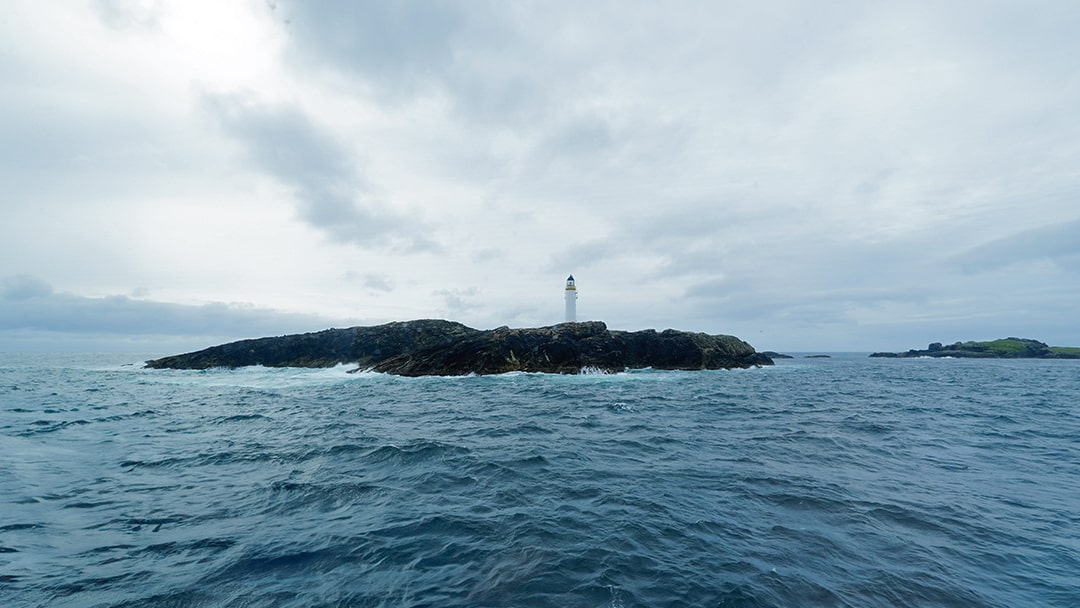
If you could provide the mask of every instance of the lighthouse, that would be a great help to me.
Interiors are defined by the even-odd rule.
[[[576,322],[576,305],[577,293],[574,276],[570,275],[566,281],[565,292],[565,322]]]

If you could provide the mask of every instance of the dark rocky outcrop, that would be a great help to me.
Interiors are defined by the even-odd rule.
[[[649,367],[666,370],[686,370],[740,368],[772,364],[771,360],[755,351],[749,344],[732,336],[691,333],[672,330],[627,332],[608,330],[603,322],[566,323],[543,328],[513,329],[503,327],[469,336],[446,345],[429,348],[392,358],[374,366],[374,370],[407,376],[485,374],[519,371],[556,373],[577,373],[584,368],[612,372]]]
[[[242,341],[146,362],[149,368],[203,369],[213,367],[238,367],[247,365],[325,367],[341,363],[357,363],[360,368],[404,376],[490,374],[517,371],[557,373],[578,373],[584,369],[612,372],[649,367],[666,370],[687,370],[741,368],[772,364],[772,360],[736,337],[670,330],[629,332],[609,330],[603,322],[566,323],[542,328],[477,330],[449,321],[423,320]]]
[[[1029,358],[1052,359],[1080,359],[1080,349],[1067,347],[1052,347],[1042,342],[1031,339],[1010,337],[991,341],[975,342],[977,341],[957,342],[947,346],[937,342],[929,344],[926,350],[910,350],[898,353],[884,352],[873,353],[869,357],[888,358],[935,357],[974,358]]]
[[[784,354],[773,351],[764,351],[760,353],[772,359],[790,359],[794,358],[792,355]]]
[[[324,330],[319,332],[244,340],[212,347],[195,352],[146,361],[146,367],[160,369],[205,369],[217,367],[231,368],[258,365],[269,367],[331,367],[335,365],[355,363],[362,367],[367,368],[394,356],[459,339],[480,332],[459,323],[441,320],[415,320],[374,326]]]

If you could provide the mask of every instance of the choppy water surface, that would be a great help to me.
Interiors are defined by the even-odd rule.
[[[486,377],[412,379],[330,370],[262,369],[156,372],[129,365],[139,357],[0,355],[0,606],[740,606],[1080,606],[1080,361],[878,360],[852,355],[778,362],[775,368],[711,372],[656,372],[571,376],[520,374]]]

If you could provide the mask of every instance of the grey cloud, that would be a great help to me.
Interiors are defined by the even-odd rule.
[[[535,149],[533,153],[545,157],[549,157],[553,155],[594,155],[609,149],[614,142],[612,130],[605,120],[599,117],[579,117],[558,128]]]
[[[749,289],[740,280],[707,280],[691,286],[686,292],[687,318],[697,319],[701,326],[716,325],[724,332],[734,332],[760,348],[770,348],[778,344],[798,350],[883,350],[882,340],[889,332],[883,327],[895,325],[891,333],[902,333],[904,322],[910,323],[912,314],[928,315],[920,325],[951,326],[952,331],[960,331],[972,321],[970,312],[948,322],[935,320],[947,312],[934,310],[933,298],[937,296],[932,290],[920,287],[878,287],[856,288],[823,286],[816,290],[787,288],[783,283],[757,285]],[[931,332],[905,349],[942,337]],[[883,311],[903,312],[901,318]]]
[[[0,300],[0,332],[31,330],[77,334],[154,335],[215,336],[240,338],[323,329],[333,322],[316,316],[284,313],[266,309],[220,303],[195,306],[140,300],[118,295],[96,298],[54,292],[44,280],[23,275],[3,279],[3,296]]]
[[[463,289],[459,289],[439,290],[434,292],[434,295],[441,296],[447,309],[456,314],[475,309],[478,307],[474,299],[479,294],[479,290],[475,286]]]
[[[651,214],[659,207],[678,202],[671,200],[671,190],[680,189],[700,178],[689,136],[690,128],[688,123],[661,118],[641,109],[623,109],[608,112],[598,111],[575,112],[568,119],[551,119],[515,129],[534,129],[533,138],[529,140],[529,148],[515,165],[512,182],[516,189],[557,200],[576,201],[585,208],[616,207],[620,211]]]
[[[1023,3],[993,3],[993,10],[972,10],[961,3],[940,5],[941,9],[954,11],[949,22],[964,22],[968,27],[951,30],[950,35],[961,35],[965,43],[982,49],[993,56],[997,64],[1010,67],[1020,65],[1022,69],[1055,72],[1062,70],[1075,70],[1075,57],[1061,51],[1074,45],[1076,37],[1076,24],[1080,19],[1080,6],[1073,2],[1048,3],[1035,12]],[[1009,32],[1008,37],[1002,37],[1001,32]]]
[[[390,292],[394,290],[394,284],[387,275],[374,274],[366,274],[362,277],[362,281],[365,287],[372,291]]]
[[[625,235],[643,243],[683,244],[693,241],[722,239],[725,233],[734,228],[740,230],[747,228],[747,214],[739,212],[735,205],[716,199],[703,199],[698,201],[671,202],[661,211],[625,218]]]
[[[553,256],[547,266],[547,270],[561,272],[569,268],[576,269],[581,269],[625,253],[626,249],[625,244],[620,246],[618,239],[595,239],[578,243]]]
[[[552,270],[571,267],[578,268],[628,255],[651,255],[659,262],[658,269],[654,274],[667,276],[718,272],[718,265],[725,260],[732,249],[737,249],[744,258],[753,253],[745,247],[746,234],[750,229],[749,217],[755,213],[739,209],[736,205],[717,200],[701,200],[686,202],[666,201],[663,211],[638,214],[613,214],[609,233],[604,237],[581,242],[553,256],[548,266]],[[767,235],[756,235],[752,239],[761,242],[771,237]]]
[[[486,248],[475,251],[471,257],[472,261],[476,263],[489,263],[495,261],[499,261],[506,257],[506,252],[497,248]]]
[[[330,135],[321,131],[298,108],[289,106],[272,106],[260,104],[249,96],[237,95],[205,96],[205,104],[227,133],[235,137],[243,144],[254,161],[273,175],[286,177],[288,181],[310,189],[317,189],[327,184],[354,183],[358,181],[351,160]]]
[[[873,286],[863,287],[823,286],[815,290],[800,289],[796,298],[792,298],[781,285],[756,289],[751,297],[736,284],[725,279],[710,279],[690,285],[684,293],[685,297],[699,299],[710,304],[727,300],[749,303],[749,309],[772,310],[784,310],[809,307],[818,308],[828,308],[834,311],[848,309],[858,306],[876,306],[893,302],[926,303],[936,294],[931,288],[914,286]]]
[[[450,74],[445,75],[445,88],[454,104],[453,108],[457,115],[473,123],[486,126],[520,126],[546,118],[546,104],[550,102],[550,93],[537,78],[513,73],[501,75],[486,74],[480,71],[463,67]]]
[[[153,28],[158,27],[164,8],[160,2],[149,2],[133,0],[95,0],[93,6],[104,23],[116,29],[122,29],[130,27]]]
[[[606,120],[597,116],[581,116],[552,127],[530,151],[523,167],[523,177],[539,185],[548,184],[557,176],[564,180],[563,174],[567,172],[577,175],[587,175],[589,180],[597,180],[597,172],[619,162],[621,149],[627,145],[625,140],[617,142],[615,133]]]
[[[378,205],[372,198],[370,185],[357,172],[354,161],[329,133],[324,132],[296,107],[259,105],[243,95],[219,96],[206,95],[203,104],[227,133],[241,143],[251,160],[257,167],[294,188],[299,203],[299,217],[336,241],[364,246],[391,246],[407,251],[435,250],[439,247],[427,236],[428,228],[423,222]]]
[[[491,3],[369,1],[309,2],[289,0],[273,4],[290,34],[299,67],[305,70],[330,68],[360,80],[363,88],[389,104],[424,95],[444,95],[458,116],[476,124],[536,121],[550,100],[549,88],[563,74],[544,72],[547,56],[533,49],[543,49],[545,41],[529,40],[531,20],[520,15],[520,8]]]
[[[879,170],[856,185],[854,189],[856,194],[862,197],[875,197],[885,188],[896,173],[894,169],[885,168]]]
[[[1015,233],[1009,236],[984,243],[965,252],[954,259],[954,263],[967,272],[977,273],[999,269],[1013,264],[1044,260],[1054,261],[1059,267],[1075,270],[1080,259],[1080,219],[1069,222],[1051,225]]]
[[[315,66],[329,59],[332,64],[361,75],[384,91],[396,94],[414,92],[451,64],[454,58],[452,44],[461,24],[457,3],[432,1],[412,2],[370,0],[336,2],[283,1],[271,6],[282,15],[302,57]]]
[[[0,281],[0,300],[4,300],[16,302],[51,295],[54,291],[50,284],[39,278],[24,274],[20,274],[11,277],[7,277]]]

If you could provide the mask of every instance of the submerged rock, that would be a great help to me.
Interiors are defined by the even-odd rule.
[[[585,369],[613,372],[649,367],[667,370],[724,369],[771,365],[772,360],[735,336],[684,332],[675,330],[630,332],[609,330],[603,322],[566,323],[542,328],[477,330],[450,321],[422,320],[241,341],[189,353],[145,362],[148,368],[197,369],[259,365],[275,367],[327,367],[342,363],[357,363],[360,368],[404,376],[488,374],[516,371],[573,374]]]

